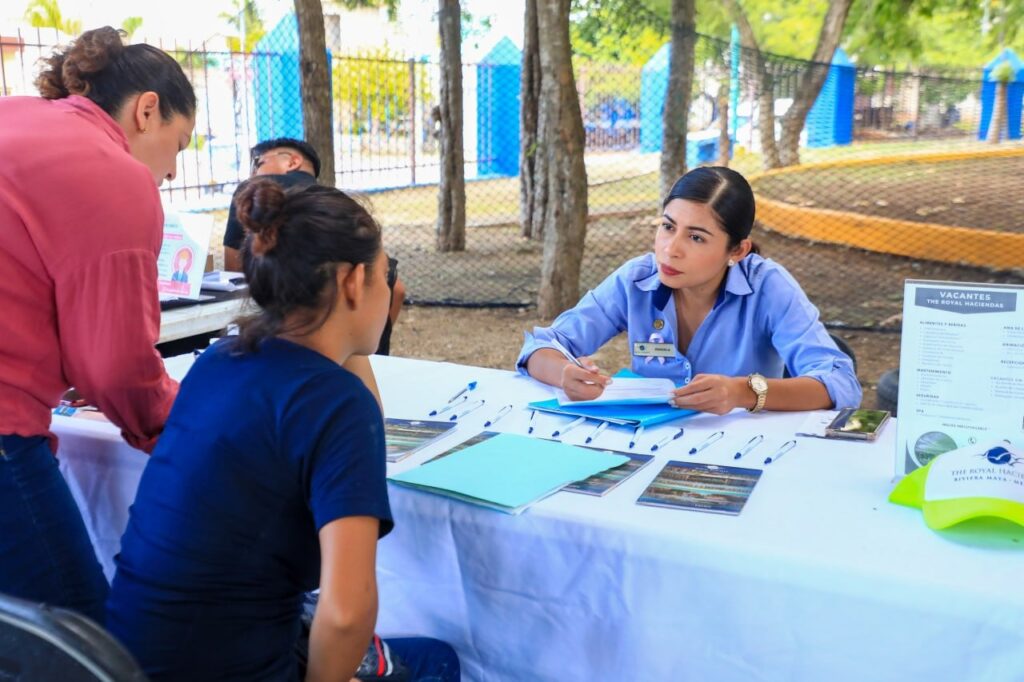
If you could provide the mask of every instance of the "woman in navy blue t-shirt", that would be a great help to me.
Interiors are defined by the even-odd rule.
[[[354,674],[373,635],[377,606],[375,571],[376,541],[393,527],[386,489],[383,422],[367,357],[377,346],[388,312],[387,265],[378,225],[361,206],[339,190],[315,186],[286,191],[273,182],[253,183],[237,199],[238,215],[250,233],[243,247],[247,280],[260,313],[241,322],[239,337],[216,344],[198,359],[183,383],[163,433],[142,478],[125,535],[108,604],[108,627],[127,645],[153,680],[296,680],[300,673],[296,646],[300,638],[303,593],[320,587],[320,597],[310,631],[306,680],[347,681]],[[412,660],[413,679],[458,679],[458,664],[449,646],[428,639],[394,646]]]

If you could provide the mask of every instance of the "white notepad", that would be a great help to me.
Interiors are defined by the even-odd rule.
[[[556,395],[559,405],[571,405],[575,406],[594,405],[604,405],[655,404],[668,403],[676,387],[672,380],[661,378],[614,378],[610,384],[605,387],[601,395],[595,399],[583,401],[574,401],[562,390],[556,387]]]

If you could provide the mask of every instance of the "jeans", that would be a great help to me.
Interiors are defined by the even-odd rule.
[[[46,438],[0,435],[0,592],[29,600],[76,610],[103,625],[104,619],[104,603],[109,588],[87,533],[85,525]]]

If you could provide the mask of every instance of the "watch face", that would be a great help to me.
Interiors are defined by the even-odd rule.
[[[750,384],[753,389],[759,393],[767,390],[767,383],[764,377],[760,375],[755,375],[750,378]]]

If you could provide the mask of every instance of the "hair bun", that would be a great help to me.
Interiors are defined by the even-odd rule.
[[[36,80],[37,87],[44,98],[51,99],[59,99],[72,95],[87,96],[90,90],[92,77],[104,70],[122,54],[125,49],[123,41],[123,32],[108,26],[84,32],[62,52],[57,52],[45,61],[46,66]]]
[[[276,182],[266,179],[251,181],[242,191],[236,201],[236,210],[239,221],[244,228],[253,234],[251,249],[254,255],[263,256],[275,248],[279,231],[285,220],[284,208],[287,198],[284,189]]]

